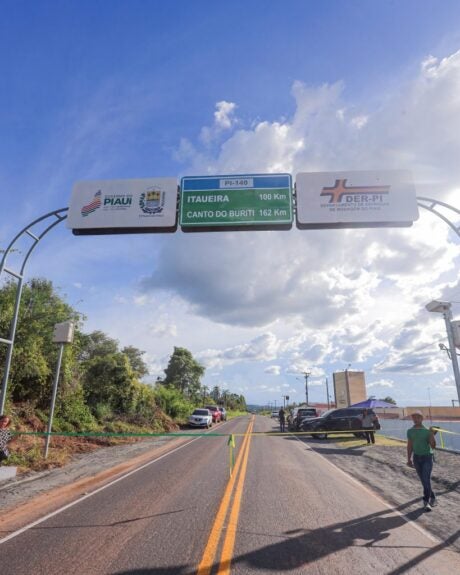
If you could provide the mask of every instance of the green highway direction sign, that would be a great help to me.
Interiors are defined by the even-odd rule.
[[[247,229],[291,229],[293,220],[292,207],[292,179],[290,174],[262,174],[257,175],[242,175],[195,177],[183,177],[181,182],[180,225],[184,231],[198,228],[207,230],[220,228]]]

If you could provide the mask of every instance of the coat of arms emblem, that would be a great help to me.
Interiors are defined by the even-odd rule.
[[[165,192],[158,187],[154,187],[147,190],[141,194],[139,202],[140,207],[144,213],[151,214],[157,214],[162,212],[164,206],[165,198]]]

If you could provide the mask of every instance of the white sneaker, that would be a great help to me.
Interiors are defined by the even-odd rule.
[[[424,511],[428,512],[432,511],[432,507],[429,502],[427,502],[424,507]]]

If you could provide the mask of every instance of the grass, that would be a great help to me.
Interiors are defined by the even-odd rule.
[[[367,445],[365,438],[357,438],[353,436],[335,436],[327,435],[337,446],[345,448],[351,448],[363,446]],[[375,438],[376,445],[381,446],[396,446],[400,447],[401,445],[406,443],[402,440],[393,439],[383,435],[377,434],[376,433]]]

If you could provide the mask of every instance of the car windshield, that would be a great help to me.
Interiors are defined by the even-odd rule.
[[[207,409],[195,409],[192,415],[198,415],[205,416],[209,414]]]
[[[336,411],[336,409],[331,409],[323,413],[321,417],[323,417],[327,416]]]
[[[218,409],[217,407],[213,406],[208,406],[207,409],[211,411],[217,411]]]

